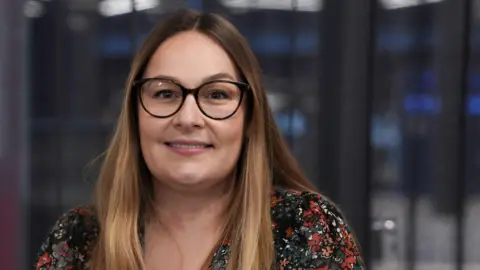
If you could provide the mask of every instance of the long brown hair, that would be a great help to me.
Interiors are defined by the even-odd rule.
[[[171,16],[154,28],[135,57],[126,86],[125,97],[114,135],[107,150],[96,187],[95,198],[95,206],[101,230],[90,262],[93,269],[122,270],[144,269],[142,246],[138,236],[141,224],[140,219],[153,196],[151,179],[140,150],[137,117],[137,97],[132,83],[141,77],[148,62],[160,44],[170,37],[182,31],[197,31],[216,41],[232,58],[244,80],[250,85],[252,90],[247,101],[248,105],[247,120],[243,149],[238,164],[238,178],[231,207],[237,211],[230,211],[226,236],[232,243],[229,258],[229,269],[240,269],[259,270],[270,269],[275,259],[271,226],[270,199],[272,188],[278,186],[303,191],[315,191],[315,188],[302,173],[282,137],[268,105],[265,90],[261,81],[261,71],[257,60],[245,39],[233,25],[219,15],[213,14],[204,14],[194,11],[181,11]]]

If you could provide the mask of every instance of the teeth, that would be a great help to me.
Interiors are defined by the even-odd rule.
[[[193,145],[177,144],[170,144],[171,147],[177,148],[192,149],[205,148],[208,146],[204,145]]]

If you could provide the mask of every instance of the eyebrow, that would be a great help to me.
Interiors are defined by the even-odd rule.
[[[221,72],[206,77],[202,79],[201,84],[202,84],[209,81],[225,79],[232,80],[232,81],[236,79],[231,75],[227,73]],[[161,75],[156,75],[150,78],[157,78],[171,80],[179,83],[182,81],[177,78],[177,77],[167,75],[163,75],[159,74]]]

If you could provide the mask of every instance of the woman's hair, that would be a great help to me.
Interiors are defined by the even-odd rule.
[[[122,270],[144,269],[142,248],[139,237],[144,214],[153,200],[152,181],[140,149],[137,108],[137,91],[133,86],[133,82],[142,77],[145,69],[151,57],[160,45],[168,38],[183,31],[196,31],[205,35],[218,43],[229,55],[236,66],[243,80],[249,84],[252,90],[246,99],[247,105],[245,137],[237,168],[238,172],[232,202],[229,207],[225,237],[231,241],[228,269],[240,269],[259,270],[270,269],[275,260],[271,222],[271,194],[273,187],[277,186],[303,191],[315,191],[315,188],[302,173],[297,163],[291,154],[273,118],[261,80],[261,72],[258,62],[246,40],[233,25],[219,15],[213,14],[204,14],[194,11],[182,11],[175,14],[154,28],[135,57],[126,86],[125,97],[115,131],[105,155],[95,192],[95,206],[100,226],[99,236],[90,261],[92,269]]]

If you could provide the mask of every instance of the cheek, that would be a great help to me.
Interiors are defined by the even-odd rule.
[[[237,125],[239,126],[231,127],[227,128],[227,131],[224,137],[224,143],[229,146],[236,147],[241,143],[243,136],[243,126]]]
[[[139,111],[138,116],[138,126],[140,142],[143,145],[152,143],[159,140],[162,133],[164,133],[164,130],[167,124],[165,119],[159,119],[152,117],[143,111]]]
[[[139,111],[138,116],[138,125],[140,141],[143,145],[144,144],[146,139],[151,136],[148,134],[152,133],[151,128],[152,130],[152,125],[148,124],[149,120],[148,118],[143,112]]]
[[[222,141],[223,145],[227,147],[232,155],[236,155],[240,150],[243,141],[244,131],[244,118],[243,113],[239,113],[237,117],[230,119],[229,123],[224,123],[221,130],[222,136]]]

